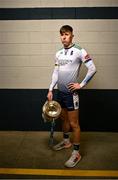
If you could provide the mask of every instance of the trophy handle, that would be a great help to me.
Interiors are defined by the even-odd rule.
[[[54,131],[55,123],[55,119],[53,118],[51,122],[51,128],[50,133],[49,146],[51,146],[52,148],[54,141]]]

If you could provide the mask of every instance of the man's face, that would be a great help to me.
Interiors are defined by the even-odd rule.
[[[74,34],[69,31],[65,32],[62,32],[64,33],[60,34],[61,41],[65,48],[66,46],[66,48],[69,47],[72,43],[73,35]]]

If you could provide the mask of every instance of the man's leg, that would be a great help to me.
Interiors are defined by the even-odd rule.
[[[63,140],[52,148],[54,148],[54,150],[61,150],[62,149],[71,147],[72,144],[71,144],[69,136],[70,134],[69,130],[70,132],[70,124],[68,120],[68,112],[66,108],[63,108],[61,114],[60,119],[61,117],[62,122],[62,126],[63,136]]]
[[[64,133],[68,133],[70,130],[70,124],[68,120],[68,112],[66,108],[63,108],[61,114],[60,119],[61,117],[62,123],[62,130]]]
[[[74,110],[72,111],[68,111],[68,119],[70,126],[72,130],[73,136],[73,143],[78,144],[80,143],[80,132],[79,117],[79,110]]]
[[[80,140],[80,132],[79,117],[79,111],[77,110],[73,110],[75,111],[68,111],[68,120],[72,129],[73,135],[73,151],[71,156],[67,162],[65,164],[66,167],[73,167],[80,161],[81,157],[80,152],[79,154]]]

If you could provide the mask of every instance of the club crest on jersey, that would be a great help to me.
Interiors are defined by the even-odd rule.
[[[73,49],[70,54],[71,55],[73,55]]]

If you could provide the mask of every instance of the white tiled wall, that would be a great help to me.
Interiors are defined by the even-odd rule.
[[[67,24],[73,26],[75,35],[74,42],[79,42],[81,46],[85,48],[92,57],[93,58],[97,68],[97,72],[92,81],[85,87],[91,89],[118,89],[118,20],[69,20],[22,20],[0,21],[0,88],[40,88],[38,89],[48,88],[51,78],[52,71],[54,66],[54,57],[56,52],[61,46],[59,35],[59,30],[62,25]],[[112,0],[103,1],[99,0],[77,0],[49,1],[44,0],[44,1],[39,0],[29,1],[4,0],[0,0],[0,6],[3,7],[28,6],[26,7],[35,6],[52,6],[70,6],[72,3],[72,6],[86,6],[84,5],[91,6],[93,2],[93,6],[101,4],[101,5],[105,6],[106,4],[111,6],[116,5],[118,1]],[[85,76],[86,70],[82,65],[80,80]]]
[[[116,0],[0,0],[0,7],[83,7],[81,6],[85,7],[104,6],[118,6],[118,1]]]

